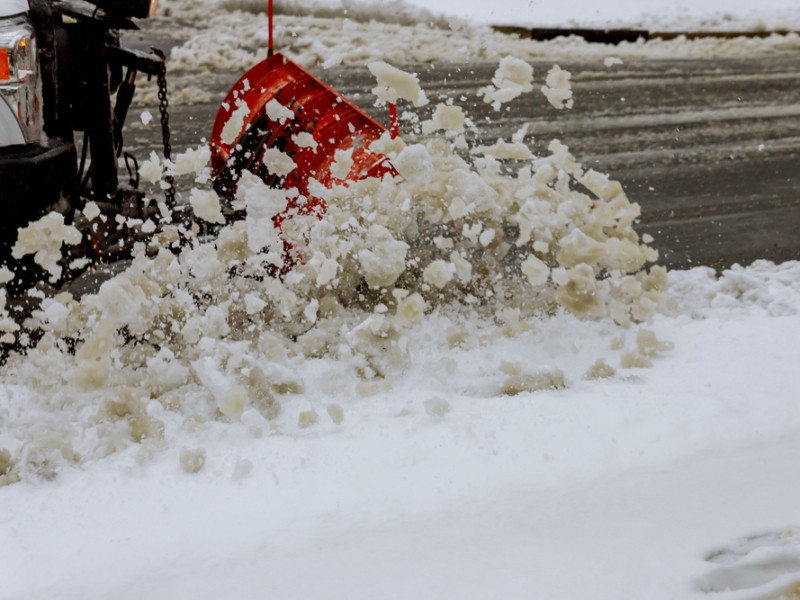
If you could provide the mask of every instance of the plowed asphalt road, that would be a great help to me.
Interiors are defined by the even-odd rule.
[[[555,111],[538,92],[513,101],[511,110],[497,113],[476,96],[476,90],[490,81],[497,64],[406,65],[405,69],[417,72],[429,99],[444,94],[456,98],[480,128],[485,142],[508,136],[528,122],[535,149],[544,154],[549,140],[556,138],[567,144],[581,161],[621,181],[629,197],[643,206],[639,231],[654,235],[664,265],[681,268],[700,264],[721,268],[737,263],[748,264],[757,259],[783,261],[800,257],[800,53],[773,54],[744,58],[669,60],[629,59],[610,68],[597,61],[582,63],[559,62],[571,72],[575,102],[573,110]],[[172,107],[171,120],[176,149],[197,144],[202,137],[208,137],[217,109],[217,101],[206,104]],[[370,91],[375,81],[365,68],[340,67],[317,73],[321,78],[366,110],[386,122],[385,109],[375,109]],[[159,129],[151,126],[127,138],[136,152],[158,148]],[[220,100],[241,73],[211,74],[206,80],[210,92]],[[532,64],[539,79],[553,65],[550,61]]]

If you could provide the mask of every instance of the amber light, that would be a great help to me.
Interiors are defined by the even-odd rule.
[[[0,81],[5,80],[10,80],[10,73],[9,52],[7,48],[0,48]]]

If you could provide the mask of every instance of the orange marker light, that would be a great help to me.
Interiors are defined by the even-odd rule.
[[[6,80],[10,80],[10,73],[9,54],[7,48],[0,48],[0,81]]]

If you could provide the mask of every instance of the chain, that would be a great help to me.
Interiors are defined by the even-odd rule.
[[[160,65],[157,79],[159,106],[162,130],[162,135],[165,159],[170,160],[172,148],[171,145],[171,137],[169,125],[169,104],[167,96],[166,66],[164,62]],[[168,175],[165,179],[168,186],[165,192],[167,206],[172,209],[175,204],[175,192],[174,179],[172,175]]]

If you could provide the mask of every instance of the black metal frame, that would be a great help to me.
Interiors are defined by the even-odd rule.
[[[139,195],[136,189],[120,185],[117,162],[123,151],[122,129],[134,94],[136,74],[158,75],[164,69],[164,56],[154,51],[149,53],[120,48],[117,30],[136,28],[129,19],[109,16],[90,4],[70,0],[52,2],[53,12],[62,18],[55,26],[58,69],[57,87],[66,100],[70,130],[84,133],[82,166],[87,150],[92,163],[85,174],[80,168],[77,196],[102,202],[123,203],[126,196]]]

